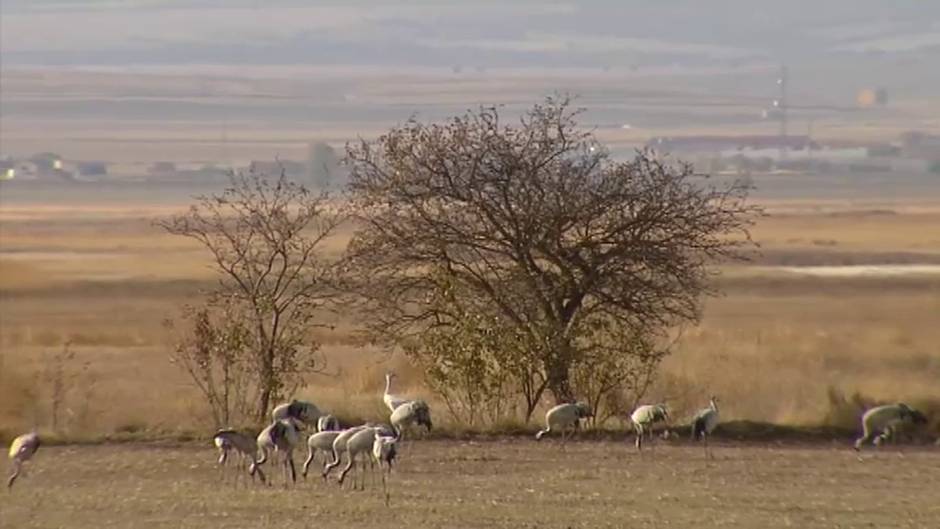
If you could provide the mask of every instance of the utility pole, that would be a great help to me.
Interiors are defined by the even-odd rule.
[[[781,159],[786,157],[786,144],[788,132],[788,70],[786,65],[781,65],[780,74],[777,80],[779,91],[778,98],[774,102],[780,122],[779,125],[780,155]]]

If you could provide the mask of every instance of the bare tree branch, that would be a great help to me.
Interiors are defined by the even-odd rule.
[[[629,345],[661,335],[668,327],[698,319],[701,295],[711,294],[712,263],[723,259],[743,259],[754,246],[747,231],[759,210],[747,202],[749,186],[738,181],[717,185],[695,174],[689,165],[668,163],[646,150],[626,162],[615,161],[590,133],[577,128],[577,113],[567,98],[550,98],[526,112],[516,126],[501,125],[497,108],[486,107],[440,124],[423,124],[412,120],[372,142],[361,141],[347,148],[351,189],[359,207],[359,230],[350,246],[349,263],[356,277],[356,289],[365,301],[371,335],[401,343],[428,329],[463,329],[460,318],[472,314],[499,320],[524,336],[548,390],[560,401],[572,399],[571,372],[601,346],[627,356],[649,349]],[[456,289],[469,299],[459,299],[459,308],[442,302],[446,289]]]
[[[219,275],[219,287],[212,297],[227,304],[237,300],[250,320],[245,326],[252,330],[255,347],[253,351],[260,391],[255,414],[260,421],[265,415],[273,400],[283,397],[286,388],[299,384],[305,374],[318,368],[317,353],[319,345],[312,340],[309,331],[313,323],[313,313],[339,297],[336,262],[323,256],[323,243],[347,216],[343,210],[331,205],[326,195],[314,195],[302,186],[288,181],[283,172],[273,179],[252,171],[246,174],[232,174],[230,187],[218,194],[197,197],[196,202],[187,212],[158,222],[167,232],[195,239],[209,251]]]

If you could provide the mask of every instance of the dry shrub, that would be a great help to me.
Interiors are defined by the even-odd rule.
[[[5,355],[0,357],[0,424],[11,431],[0,431],[0,437],[34,428],[41,428],[58,437],[69,437],[86,433],[94,427],[95,419],[93,415],[97,377],[90,369],[90,362],[79,357],[68,343],[57,350],[43,352],[40,357],[40,369],[34,370],[8,360]]]
[[[911,400],[911,406],[925,414],[928,420],[927,426],[920,433],[926,436],[932,440],[940,441],[940,397],[926,397],[917,399]]]
[[[213,312],[209,307],[186,307],[184,311],[185,320],[192,320],[191,326],[182,332],[170,357],[171,362],[185,372],[204,397],[204,407],[216,428],[246,424],[250,421],[254,404],[262,390],[255,374],[260,369],[251,352],[252,338],[243,321],[229,310]],[[174,323],[168,320],[166,324],[169,331],[174,333]]]
[[[673,422],[682,422],[686,418],[690,418],[696,411],[702,408],[709,395],[709,388],[704,386],[701,382],[682,373],[664,372],[658,374],[653,384],[642,403],[666,403]]]
[[[656,379],[659,365],[669,352],[669,345],[662,346],[657,343],[657,337],[639,335],[627,332],[621,335],[615,345],[597,348],[573,369],[572,382],[579,395],[583,397],[592,408],[594,415],[590,422],[594,426],[604,425],[610,419],[627,417],[643,400]]]
[[[91,361],[78,355],[70,343],[66,342],[60,349],[44,353],[42,357],[42,369],[39,374],[40,385],[39,389],[41,409],[43,413],[43,422],[55,435],[66,436],[84,433],[92,428],[95,421],[93,405],[97,383],[97,376],[91,368]]]
[[[848,397],[841,389],[830,385],[827,391],[828,407],[822,419],[822,425],[848,429],[854,429],[858,427],[859,419],[866,410],[877,405],[875,400],[856,391]]]

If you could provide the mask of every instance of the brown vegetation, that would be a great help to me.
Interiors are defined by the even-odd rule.
[[[267,175],[253,171],[232,175],[229,186],[219,193],[198,197],[186,212],[156,222],[167,232],[197,241],[211,256],[212,265],[217,274],[218,285],[208,293],[206,305],[193,315],[198,321],[192,334],[176,347],[174,357],[194,380],[210,404],[217,428],[233,422],[233,399],[256,403],[254,419],[260,423],[277,402],[290,397],[305,380],[305,375],[323,369],[318,355],[319,343],[310,339],[310,329],[323,325],[315,317],[337,294],[330,281],[334,265],[324,257],[325,242],[344,218],[330,209],[325,195],[313,194],[302,186],[289,181],[282,170],[280,175]]]
[[[87,400],[87,411],[75,416],[66,410],[62,435],[79,439],[112,435],[173,435],[202,429],[198,393],[168,359],[171,346],[161,324],[166,317],[177,317],[179,304],[199,302],[201,289],[210,287],[206,256],[184,240],[162,234],[146,219],[136,220],[137,209],[84,206],[85,216],[41,206],[3,207],[0,241],[0,419],[5,436],[34,426],[50,428],[49,403],[35,383],[43,370],[43,354],[58,352],[70,340],[75,357],[70,368],[77,372],[86,364],[94,385],[86,397],[84,381],[78,382],[71,401]],[[719,287],[727,294],[706,302],[701,325],[685,330],[673,354],[666,359],[650,399],[669,398],[680,421],[714,392],[722,397],[726,418],[813,425],[828,419],[844,426],[845,418],[835,419],[830,410],[829,389],[851,396],[858,391],[867,401],[907,400],[916,405],[932,405],[940,372],[940,334],[935,323],[940,312],[940,279],[936,275],[881,278],[813,278],[733,266],[725,270]],[[361,344],[352,332],[355,322],[331,314],[324,321],[336,326],[315,333],[327,361],[327,373],[314,377],[299,393],[347,419],[382,416],[381,395],[384,370],[391,368],[400,374],[400,393],[428,396],[419,372],[399,356]],[[940,252],[940,218],[930,211],[897,209],[889,229],[856,230],[844,217],[804,208],[779,217],[771,203],[771,216],[759,220],[754,233],[765,250],[791,246],[786,240],[803,237],[802,229],[809,224],[845,249]],[[338,248],[351,231],[344,229],[328,246]],[[89,259],[79,255],[92,246],[105,257]],[[447,423],[442,402],[432,402],[443,424]],[[56,255],[42,254],[51,240],[56,241]],[[824,258],[826,247],[815,250]],[[166,214],[165,207],[151,213]]]
[[[718,261],[740,259],[751,246],[748,229],[760,209],[747,202],[749,186],[736,180],[721,185],[704,182],[687,165],[669,165],[645,150],[626,161],[615,160],[606,148],[577,124],[579,113],[567,98],[549,98],[525,111],[517,124],[508,123],[497,108],[484,107],[433,125],[410,121],[371,142],[363,141],[347,149],[351,192],[360,226],[349,246],[356,293],[366,301],[365,325],[374,337],[400,347],[424,369],[434,388],[465,389],[475,392],[465,404],[491,399],[494,406],[513,407],[519,400],[527,422],[546,391],[559,403],[588,398],[598,414],[627,413],[625,392],[638,399],[666,351],[660,344],[667,329],[697,321],[702,297],[711,292],[711,269]]]

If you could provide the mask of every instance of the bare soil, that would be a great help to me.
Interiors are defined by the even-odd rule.
[[[174,445],[140,444],[44,447],[29,465],[29,473],[9,492],[0,493],[0,526],[21,528],[86,527],[157,528],[252,527],[257,528],[342,527],[473,527],[488,528],[711,527],[873,527],[937,528],[940,517],[940,449],[920,447],[866,452],[861,461],[846,444],[776,446],[725,442],[714,445],[714,459],[706,458],[701,447],[682,442],[659,442],[640,456],[628,442],[575,441],[562,448],[556,440],[503,439],[495,441],[411,441],[403,449],[399,463],[390,480],[390,507],[385,506],[380,482],[374,488],[367,478],[365,492],[341,490],[333,479],[325,484],[318,477],[285,490],[281,474],[269,468],[274,486],[235,486],[231,480],[220,482],[213,449],[205,443]]]

